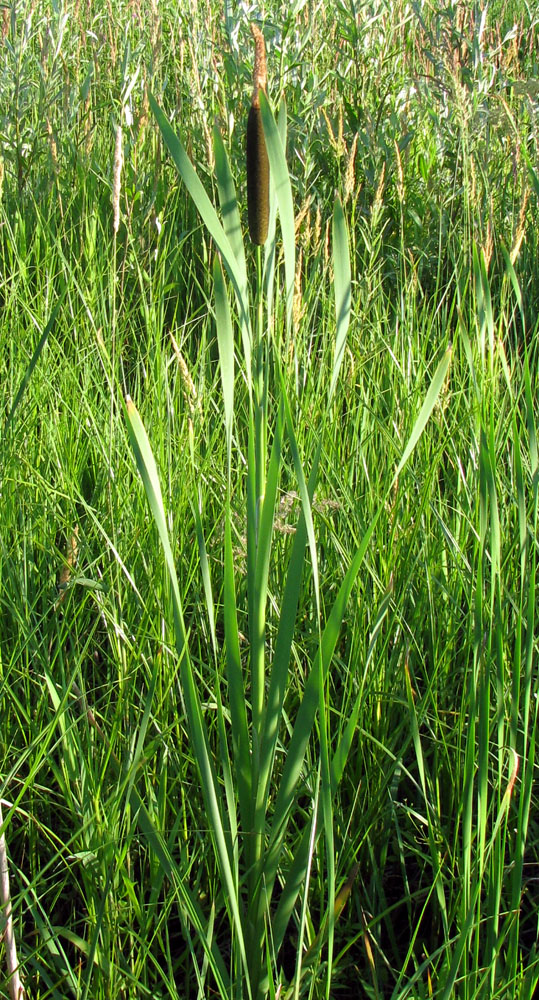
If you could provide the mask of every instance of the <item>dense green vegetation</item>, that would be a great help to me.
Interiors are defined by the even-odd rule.
[[[28,997],[43,998],[344,998],[532,1000],[539,977],[539,840],[536,729],[538,702],[538,381],[539,17],[533,4],[519,0],[269,1],[261,7],[208,0],[156,1],[14,0],[2,8],[0,59],[0,495],[0,791],[18,957]],[[252,93],[252,19],[262,28],[267,46],[268,98],[260,103],[273,183],[267,245],[253,248],[247,234],[245,131]],[[0,943],[0,996],[10,996],[5,945]]]

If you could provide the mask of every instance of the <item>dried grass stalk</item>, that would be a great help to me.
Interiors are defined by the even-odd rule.
[[[358,142],[359,134],[356,133],[349,153],[346,168],[344,186],[344,199],[345,203],[350,199],[355,192],[355,160]]]
[[[6,842],[4,832],[0,836],[0,903],[3,909],[3,914],[5,923],[4,936],[10,1000],[22,1000],[25,996],[25,990],[20,978],[15,939],[13,928],[12,911],[9,882],[9,875]],[[3,817],[2,806],[0,802],[0,828],[3,824]]]
[[[121,174],[123,162],[123,143],[122,128],[119,124],[116,131],[116,137],[114,161],[113,188],[112,202],[113,204],[113,230],[115,234],[118,232],[120,223],[120,205],[121,183]]]

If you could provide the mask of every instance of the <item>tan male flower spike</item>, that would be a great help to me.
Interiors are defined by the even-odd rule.
[[[256,107],[260,107],[259,100],[259,89],[266,91],[267,81],[267,74],[265,44],[264,37],[257,25],[251,23],[250,27],[255,43],[255,53],[253,77],[253,88],[252,105]]]
[[[256,25],[251,24],[251,30],[255,43],[255,55],[253,79],[253,93],[247,126],[246,158],[248,218],[250,238],[255,245],[263,245],[267,238],[269,215],[269,164],[261,116],[259,92],[266,89],[267,79],[265,45],[263,34]]]

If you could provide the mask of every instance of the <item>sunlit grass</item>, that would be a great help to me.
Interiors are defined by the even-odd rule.
[[[252,42],[245,14],[208,3],[188,7],[126,4],[12,7],[3,21],[0,258],[2,412],[0,416],[0,607],[1,791],[17,950],[29,997],[342,997],[532,999],[539,975],[535,881],[539,847],[536,813],[538,448],[536,213],[539,192],[537,20],[504,0],[481,13],[470,5],[441,4],[272,5],[261,25],[268,50],[268,99],[261,107],[273,181],[266,248],[248,245],[244,142],[252,85]],[[117,126],[124,132],[117,234],[112,203]],[[0,957],[3,996],[9,992],[3,944]]]

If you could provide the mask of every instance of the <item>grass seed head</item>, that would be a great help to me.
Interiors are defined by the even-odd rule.
[[[198,396],[196,388],[188,368],[186,361],[171,330],[170,336],[175,355],[179,366],[183,396],[189,412],[190,417],[193,417],[196,408],[201,413],[201,401]]]
[[[345,174],[344,189],[344,200],[345,204],[355,192],[355,160],[359,136],[357,132],[356,132],[348,157]]]

